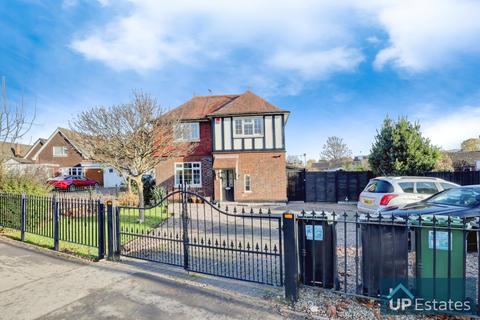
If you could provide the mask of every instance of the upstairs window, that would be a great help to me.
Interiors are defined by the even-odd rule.
[[[54,146],[53,149],[53,156],[56,157],[66,157],[68,155],[68,151],[67,147],[61,146]]]
[[[263,117],[248,117],[246,118],[234,118],[234,137],[242,137],[259,136],[263,136]]]
[[[179,142],[198,141],[200,138],[200,132],[199,123],[197,122],[194,122],[190,123],[180,123],[175,125],[173,135],[174,133],[174,141]]]

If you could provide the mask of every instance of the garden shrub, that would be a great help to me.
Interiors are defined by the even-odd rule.
[[[123,193],[118,196],[117,200],[117,204],[121,206],[127,206],[138,207],[138,196],[132,192],[132,193],[126,192],[128,193]]]
[[[151,191],[151,201],[152,205],[158,204],[167,194],[167,190],[165,187],[159,186],[154,186]]]
[[[38,170],[22,170],[8,171],[3,168],[0,168],[0,193],[17,194],[21,194],[23,193],[27,195],[44,196],[48,195],[49,191],[52,190],[50,186],[46,184],[47,177],[42,171]]]

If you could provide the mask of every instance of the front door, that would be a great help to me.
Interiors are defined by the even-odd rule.
[[[234,201],[234,170],[228,169],[230,170],[223,170],[222,177],[222,183],[223,201]]]

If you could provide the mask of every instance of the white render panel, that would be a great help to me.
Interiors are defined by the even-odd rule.
[[[231,118],[224,118],[224,149],[226,150],[230,150],[232,149],[231,142],[231,132],[232,134],[231,126],[231,122],[232,124]]]
[[[244,148],[247,149],[252,149],[253,147],[253,142],[252,144],[253,139],[247,138],[245,139],[244,140]]]
[[[273,148],[273,135],[272,120],[272,116],[266,116],[265,119],[265,129],[264,127],[265,133],[264,131],[265,137],[265,147],[266,149],[270,149]]]
[[[214,128],[215,142],[214,140],[215,148],[213,149],[217,150],[221,150],[222,148],[221,123],[219,120],[218,124],[215,118],[214,123]]]
[[[242,147],[242,139],[234,139],[234,149],[236,150],[240,150]]]
[[[276,115],[275,118],[275,147],[278,148],[283,148],[282,127],[283,129],[282,116],[280,115]]]
[[[263,147],[263,138],[255,138],[254,145],[254,149],[262,149]]]

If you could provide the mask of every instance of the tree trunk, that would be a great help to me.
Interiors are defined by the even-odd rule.
[[[132,188],[131,183],[132,181],[130,177],[128,177],[126,178],[127,184],[127,190],[128,194],[131,194],[132,192]]]
[[[141,177],[136,177],[135,181],[137,186],[138,191],[139,211],[139,223],[143,223],[145,219],[144,198],[144,194],[142,177],[140,176]]]

